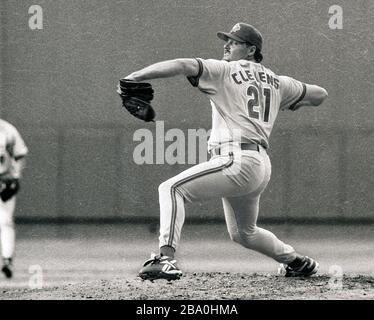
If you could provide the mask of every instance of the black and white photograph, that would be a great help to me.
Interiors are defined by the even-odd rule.
[[[238,316],[245,314],[240,301],[268,300],[374,300],[374,148],[374,2],[370,0],[321,1],[224,0],[0,0],[0,93],[0,300],[120,300],[136,302],[128,313],[140,318],[210,315]]]

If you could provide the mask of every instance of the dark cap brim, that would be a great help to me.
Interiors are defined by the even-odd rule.
[[[218,38],[219,38],[224,41],[227,41],[228,39],[232,39],[239,42],[245,43],[245,41],[244,41],[240,38],[230,33],[222,32],[217,32],[217,34]]]

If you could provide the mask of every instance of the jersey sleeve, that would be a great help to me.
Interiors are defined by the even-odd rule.
[[[282,110],[287,109],[294,110],[298,102],[302,101],[305,96],[306,92],[306,85],[299,81],[287,76],[279,76],[280,81],[281,99],[280,109]]]
[[[222,80],[225,78],[229,70],[228,62],[221,60],[207,59],[207,60],[196,58],[199,65],[199,71],[197,76],[193,77],[186,77],[194,87],[196,87],[203,92],[209,94],[215,94],[219,90],[219,86],[224,82]]]

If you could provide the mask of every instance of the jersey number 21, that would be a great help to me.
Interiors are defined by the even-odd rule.
[[[247,95],[251,97],[251,98],[248,102],[248,113],[250,118],[259,119],[260,119],[260,111],[258,111],[254,110],[254,107],[258,107],[260,106],[259,99],[259,93],[260,95],[258,88],[254,86],[250,86],[247,90]],[[263,113],[264,117],[262,121],[267,122],[269,121],[270,101],[271,96],[271,92],[269,88],[264,88],[263,90],[264,102],[265,106],[264,107],[265,109]]]

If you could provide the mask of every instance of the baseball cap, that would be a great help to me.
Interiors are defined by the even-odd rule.
[[[222,40],[227,41],[228,39],[232,39],[236,41],[245,43],[249,43],[256,46],[256,47],[260,52],[262,49],[262,45],[263,39],[261,34],[256,28],[251,25],[244,23],[236,23],[229,33],[223,32],[217,32],[217,36]]]

